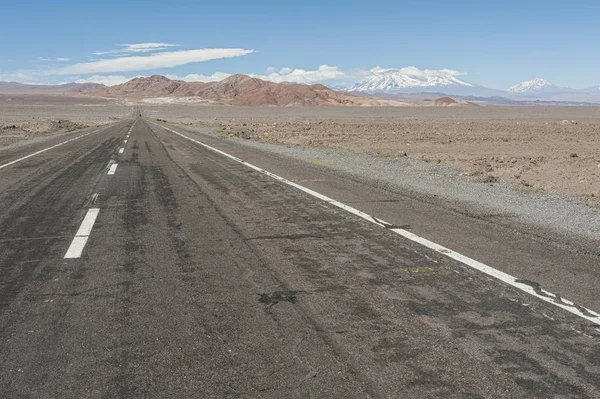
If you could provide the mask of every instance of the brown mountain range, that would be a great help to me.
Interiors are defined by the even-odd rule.
[[[145,78],[135,78],[121,85],[85,91],[85,94],[91,96],[136,100],[155,98],[170,98],[175,99],[191,98],[212,104],[252,106],[263,106],[267,105],[278,106],[347,106],[403,105],[403,103],[364,97],[360,97],[334,91],[320,84],[310,85],[283,83],[275,83],[239,74],[228,77],[221,81],[208,83],[171,80],[163,76],[157,75]]]

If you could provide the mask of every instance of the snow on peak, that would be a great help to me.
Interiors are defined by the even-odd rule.
[[[553,87],[553,84],[548,81],[544,79],[539,78],[535,78],[535,79],[524,81],[516,85],[509,88],[507,92],[516,93],[521,93],[539,91]]]
[[[421,70],[415,67],[412,66],[403,68],[384,68],[378,67],[371,69],[364,80],[353,85],[348,91],[365,92],[389,92],[400,91],[405,89],[424,88],[465,87],[472,87],[473,85],[458,78],[462,73],[452,70],[447,69],[437,70]]]

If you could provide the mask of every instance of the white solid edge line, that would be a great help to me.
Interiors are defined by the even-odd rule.
[[[594,323],[600,325],[600,314],[540,288],[528,284],[508,274],[454,251],[419,236],[406,230],[398,228],[390,228],[391,224],[367,214],[359,210],[344,204],[324,195],[295,183],[242,160],[225,152],[182,134],[162,125],[149,121],[151,123],[173,133],[244,165],[259,172],[300,190],[377,225],[386,228],[395,233],[444,255],[529,294],[548,303],[561,308],[571,313]]]
[[[114,175],[118,166],[118,163],[113,163],[110,167],[110,168],[107,174],[110,175]]]
[[[92,229],[100,210],[99,208],[90,208],[87,212],[81,225],[70,245],[64,257],[64,258],[69,259],[78,258],[80,257],[87,242]]]
[[[2,165],[0,165],[0,169],[2,169],[9,166],[34,156],[50,150],[66,144],[73,141],[77,140],[95,133],[106,129],[111,126],[108,126],[76,137],[65,141],[47,148],[41,150],[28,155],[13,161],[7,163]]]

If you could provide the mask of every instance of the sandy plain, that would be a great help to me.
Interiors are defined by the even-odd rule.
[[[317,108],[244,108],[226,107],[148,108],[147,113],[172,121],[215,126],[222,135],[278,144],[333,148],[368,154],[377,157],[411,157],[434,163],[448,164],[461,170],[465,175],[474,176],[483,184],[502,180],[514,183],[524,192],[554,191],[583,198],[592,206],[600,206],[600,107],[474,107],[344,108],[321,107]]]
[[[339,149],[376,157],[409,157],[453,166],[487,185],[501,179],[514,183],[525,193],[547,191],[563,193],[583,198],[592,206],[600,206],[600,107],[482,107],[242,107],[185,105],[151,105],[143,104],[144,117],[191,125],[209,125],[224,136],[278,144]],[[132,116],[132,104],[85,98],[8,96],[3,94],[0,98],[0,146],[39,136],[60,133],[56,121],[62,120],[71,130],[80,126],[100,125]]]
[[[132,111],[131,107],[127,107],[107,100],[82,97],[75,97],[63,95],[42,95],[0,94],[0,147],[34,139],[40,139],[45,137],[76,130],[91,126],[97,126],[113,122],[129,116]]]

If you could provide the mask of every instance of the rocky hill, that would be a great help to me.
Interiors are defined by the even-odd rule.
[[[153,99],[168,99],[172,102],[185,99],[193,98],[200,102],[215,104],[249,106],[337,106],[350,105],[355,106],[368,105],[404,105],[404,103],[356,96],[350,94],[337,92],[319,84],[315,85],[290,84],[286,83],[275,83],[239,74],[227,78],[221,81],[208,83],[171,80],[163,76],[157,75],[145,78],[136,78],[121,85],[87,91],[85,94],[92,96],[115,98],[132,100]]]

